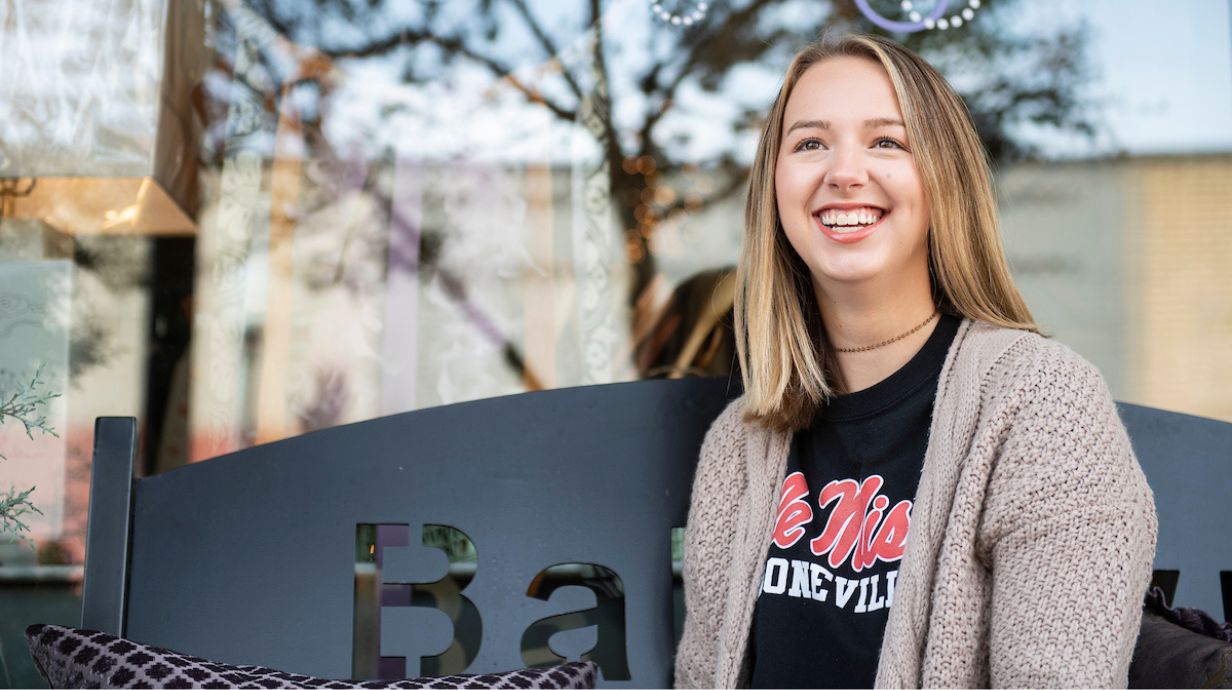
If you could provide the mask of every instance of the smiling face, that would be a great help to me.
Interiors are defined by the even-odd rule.
[[[775,168],[776,201],[780,220],[792,247],[807,265],[820,298],[834,298],[843,291],[875,285],[878,293],[894,295],[907,287],[927,286],[929,208],[923,182],[914,160],[899,104],[888,74],[880,64],[869,59],[843,56],[829,58],[807,69],[796,84],[786,104],[782,139]]]

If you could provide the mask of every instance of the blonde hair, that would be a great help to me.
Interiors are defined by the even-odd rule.
[[[871,35],[850,34],[833,41],[820,40],[806,47],[794,57],[765,124],[750,175],[743,247],[737,272],[734,311],[736,345],[745,389],[744,404],[746,420],[779,430],[793,430],[807,426],[824,400],[835,393],[839,372],[832,350],[827,346],[809,271],[790,245],[778,215],[775,186],[775,170],[783,132],[786,104],[797,82],[809,67],[838,55],[874,60],[886,69],[895,90],[930,207],[929,267],[933,291],[941,311],[1002,326],[1039,332],[1030,313],[1013,282],[1000,239],[998,215],[987,156],[963,101],[933,67],[911,51],[889,40]]]

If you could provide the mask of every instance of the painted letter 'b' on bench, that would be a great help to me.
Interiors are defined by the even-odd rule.
[[[412,545],[410,524],[362,524],[357,525],[352,675],[356,678],[398,679],[423,675],[443,675],[467,672],[480,650],[483,627],[479,608],[464,592],[474,579],[479,565],[475,546],[465,533],[449,525],[423,525],[422,538]],[[522,632],[518,651],[525,667],[547,666],[574,660],[594,660],[606,680],[631,680],[627,659],[624,585],[615,571],[592,563],[561,563],[541,569],[527,586],[526,597],[542,601],[543,615]]]

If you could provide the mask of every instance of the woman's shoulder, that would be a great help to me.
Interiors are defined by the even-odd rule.
[[[703,497],[712,500],[717,496],[726,496],[730,498],[742,490],[746,456],[748,424],[744,419],[743,397],[731,401],[710,425],[702,443],[696,471],[694,477],[693,499],[694,504]]]
[[[719,415],[714,419],[705,435],[704,446],[731,446],[738,445],[742,440],[745,434],[751,430],[751,426],[745,419],[744,396],[742,395],[730,401]]]
[[[1065,404],[1068,400],[1092,396],[1103,399],[1109,396],[1106,382],[1097,367],[1065,343],[1032,331],[1008,328],[973,319],[969,324],[963,348],[969,350],[968,359],[980,360],[982,388],[996,397],[1011,396],[1028,403]]]

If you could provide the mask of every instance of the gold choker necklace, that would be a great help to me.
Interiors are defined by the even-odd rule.
[[[903,339],[913,334],[921,329],[939,316],[939,310],[935,309],[933,313],[924,321],[905,333],[893,338],[874,345],[854,348],[834,348],[836,352],[851,353],[867,351],[883,347]]]

